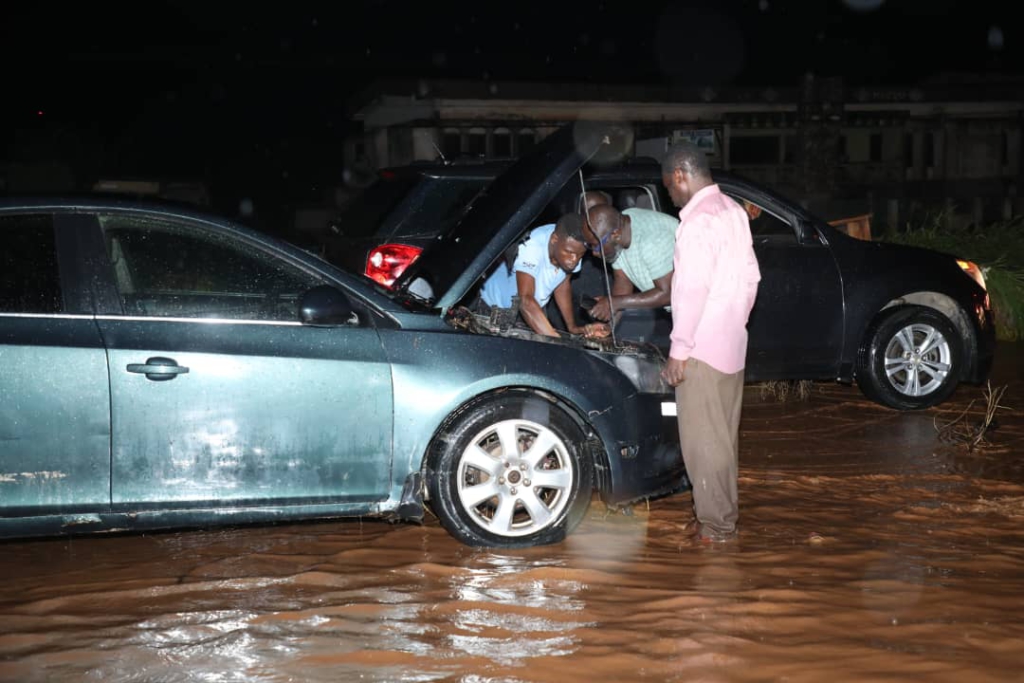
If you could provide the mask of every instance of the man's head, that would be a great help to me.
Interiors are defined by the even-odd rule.
[[[586,252],[586,246],[583,233],[583,217],[576,213],[569,213],[562,216],[559,220],[549,242],[549,255],[551,262],[567,272],[572,272],[576,267]]]
[[[595,256],[601,256],[603,250],[604,257],[607,262],[615,261],[621,250],[623,215],[611,205],[599,205],[592,208],[589,213],[589,222],[584,225],[583,234],[587,247]]]
[[[673,145],[667,152],[662,162],[662,181],[675,205],[680,208],[684,207],[693,195],[701,189],[713,183],[709,165],[705,153],[693,143],[687,140],[681,140]]]
[[[582,213],[586,213],[595,206],[606,205],[611,205],[612,201],[610,195],[604,191],[596,190],[584,192],[582,203],[583,203]]]

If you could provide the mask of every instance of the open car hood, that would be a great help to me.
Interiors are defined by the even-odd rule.
[[[601,122],[577,121],[555,131],[495,179],[447,233],[440,235],[402,275],[394,284],[396,296],[420,300],[444,312],[461,300],[484,273],[527,229],[569,179],[586,163],[605,148],[609,155],[622,154],[621,146],[630,138],[626,125]]]

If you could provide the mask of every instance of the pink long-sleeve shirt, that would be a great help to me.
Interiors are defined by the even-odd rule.
[[[760,272],[753,248],[748,216],[745,210],[713,184],[703,188],[693,195],[679,213],[680,221],[676,234],[671,300],[673,326],[671,334],[670,356],[679,360],[696,358],[729,375],[744,369],[748,337],[746,325],[757,294]]]

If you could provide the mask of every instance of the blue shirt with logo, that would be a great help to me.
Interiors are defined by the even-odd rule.
[[[535,281],[534,296],[540,306],[545,306],[556,288],[564,281],[568,274],[560,267],[552,264],[549,254],[549,241],[555,229],[555,224],[549,224],[533,229],[524,243],[519,246],[517,257],[511,273],[505,264],[499,265],[496,271],[489,276],[482,287],[481,296],[486,304],[505,308],[511,307],[512,297],[518,294],[516,273],[521,272],[531,275]],[[579,273],[583,261],[576,265],[573,273]]]

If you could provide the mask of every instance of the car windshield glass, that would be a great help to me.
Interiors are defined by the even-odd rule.
[[[378,233],[387,240],[401,242],[402,238],[423,237],[433,237],[448,231],[463,214],[488,183],[487,178],[425,177],[411,192],[408,198],[393,215],[386,218]]]
[[[406,236],[433,236],[448,230],[488,183],[488,178],[471,178],[412,176],[383,177],[361,192],[339,216],[336,225],[341,234],[348,238],[360,238],[376,235],[390,239]]]
[[[392,176],[382,178],[368,187],[352,200],[337,219],[337,226],[343,236],[350,238],[359,237],[367,237],[375,233],[381,227],[383,222],[410,193],[420,180],[414,176]]]

